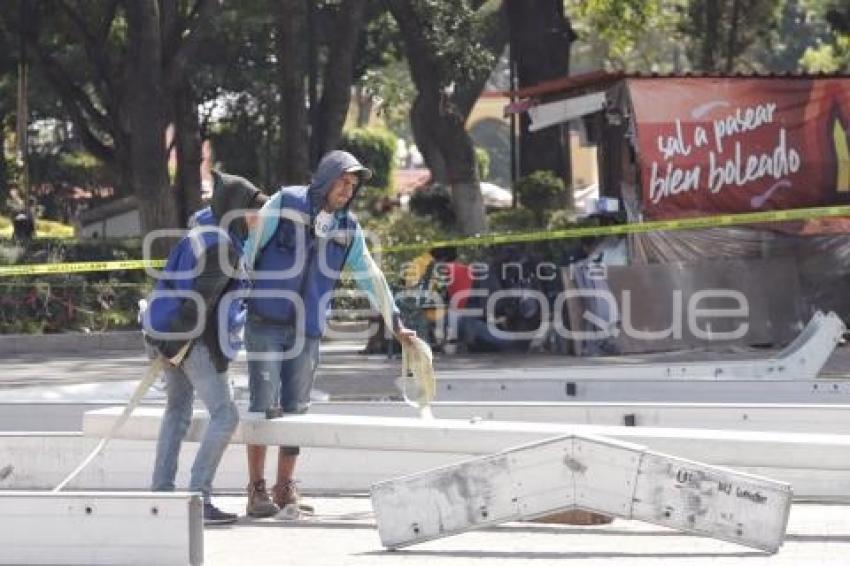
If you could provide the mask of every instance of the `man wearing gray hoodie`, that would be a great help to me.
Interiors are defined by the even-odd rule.
[[[345,151],[331,151],[322,158],[309,185],[284,187],[261,209],[259,225],[246,243],[245,261],[254,281],[252,293],[248,300],[248,318],[245,334],[250,384],[250,411],[274,415],[278,413],[304,413],[309,409],[311,391],[319,361],[319,343],[324,331],[334,289],[344,268],[351,270],[359,287],[376,303],[372,280],[366,276],[369,253],[362,230],[349,207],[363,182],[371,178],[371,171]],[[256,517],[272,516],[283,508],[298,511],[298,496],[293,478],[299,447],[281,446],[279,450],[276,483],[269,497],[264,478],[266,446],[248,445],[249,476],[247,514]],[[404,327],[395,309],[393,331],[400,340],[408,341],[416,334]],[[379,279],[387,294],[392,296],[382,274]]]
[[[167,402],[158,439],[152,482],[152,491],[174,491],[181,445],[191,423],[193,400],[198,395],[211,415],[191,471],[190,490],[202,492],[204,503],[204,520],[206,524],[229,523],[236,520],[236,515],[222,511],[211,503],[212,482],[221,458],[238,423],[238,413],[232,398],[227,372],[233,350],[226,341],[241,325],[240,301],[225,300],[226,295],[243,284],[236,275],[243,243],[248,233],[248,220],[245,211],[259,208],[267,198],[245,178],[214,172],[215,186],[211,206],[197,215],[195,227],[175,245],[169,256],[163,273],[149,299],[149,306],[143,318],[146,340],[162,356],[176,362],[165,369]]]

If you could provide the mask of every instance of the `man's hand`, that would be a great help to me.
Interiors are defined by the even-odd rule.
[[[413,342],[413,340],[416,336],[416,332],[401,325],[400,325],[395,333],[396,337],[402,345],[410,346]]]

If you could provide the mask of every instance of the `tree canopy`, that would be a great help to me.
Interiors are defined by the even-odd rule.
[[[227,170],[247,176],[269,192],[282,183],[303,182],[322,153],[338,146],[346,124],[366,127],[376,114],[396,134],[415,141],[436,181],[450,186],[459,225],[471,233],[486,229],[472,143],[465,122],[500,59],[506,77],[513,66],[519,87],[571,73],[602,68],[662,72],[705,71],[726,72],[807,71],[846,72],[850,69],[850,8],[840,0],[544,0],[531,3],[526,0],[252,0],[224,3],[212,0],[8,0],[0,17],[0,132],[7,148],[14,146],[18,64],[25,50],[30,71],[29,124],[51,122],[61,141],[43,157],[55,163],[42,170],[74,179],[81,166],[97,161],[118,195],[134,195],[140,203],[145,230],[181,225],[200,202],[198,166],[202,139],[213,139],[216,161]],[[557,148],[550,155],[565,155],[550,132],[538,132],[524,141],[526,167],[551,170],[563,178],[564,164],[546,156],[545,148]],[[17,178],[15,159],[7,151],[0,163],[0,206]]]

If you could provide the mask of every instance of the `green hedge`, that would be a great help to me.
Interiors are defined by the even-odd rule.
[[[541,170],[532,173],[519,179],[516,183],[514,188],[517,192],[520,204],[534,213],[536,217],[538,225],[543,226],[549,214],[558,206],[560,197],[564,194],[565,190],[563,180],[550,171]]]
[[[373,171],[373,176],[368,185],[386,190],[391,190],[397,137],[388,130],[381,128],[354,128],[344,132],[340,145],[340,149],[347,151],[357,157],[362,163]]]
[[[137,301],[149,293],[152,284],[142,269],[129,270],[30,276],[0,277],[0,334],[18,333],[33,334],[91,330],[96,331],[137,328]],[[137,239],[88,241],[35,239],[24,248],[9,241],[0,241],[0,263],[12,265],[138,259],[142,257],[141,241]]]
[[[128,283],[111,280],[93,283],[87,282],[85,277],[78,275],[72,276],[63,275],[34,278],[0,278],[0,334],[36,334],[78,331],[99,331],[137,329],[138,300],[148,294],[151,286],[146,283]]]
[[[496,233],[507,232],[522,232],[535,230],[540,228],[537,218],[534,212],[525,208],[516,208],[491,212],[488,216],[488,223],[492,232]]]
[[[479,147],[475,147],[475,159],[477,175],[480,181],[484,181],[488,179],[490,175],[490,169],[491,159],[489,153],[486,149]]]
[[[435,222],[442,226],[451,227],[455,225],[455,216],[452,204],[451,191],[447,186],[440,184],[432,184],[432,185],[418,189],[411,195],[409,205],[410,211],[415,215],[429,217]]]

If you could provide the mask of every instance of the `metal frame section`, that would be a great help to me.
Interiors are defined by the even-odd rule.
[[[188,493],[147,493],[59,492],[0,491],[0,507],[3,511],[0,521],[0,564],[78,564],[95,565],[112,564],[201,565],[203,561],[202,501],[200,495]]]
[[[831,404],[725,403],[662,403],[516,402],[438,402],[431,405],[432,413],[439,418],[468,420],[473,419],[594,425],[675,428],[697,428],[835,434],[850,434],[850,405]],[[0,432],[78,432],[87,411],[116,406],[114,402],[70,403],[0,403]],[[310,414],[337,414],[359,416],[403,417],[419,417],[419,409],[400,402],[365,402],[317,402],[312,405]]]
[[[761,359],[717,360],[693,362],[625,363],[612,363],[611,358],[598,358],[593,365],[527,369],[475,370],[442,375],[437,381],[437,400],[442,401],[551,401],[722,402],[839,403],[850,402],[850,381],[838,379],[815,379],[840,340],[845,329],[840,317],[833,313],[825,314],[818,312],[793,342],[775,356]]]
[[[706,462],[723,465],[775,467],[815,467],[823,469],[850,469],[850,435],[640,427],[580,425],[472,420],[402,418],[307,414],[268,419],[257,413],[245,413],[230,442],[273,445],[291,444],[306,447],[437,452],[468,454],[490,454],[509,447],[570,434],[599,436],[626,442],[634,442],[659,450]],[[115,437],[135,440],[155,440],[158,435],[163,409],[144,407],[137,410]],[[89,412],[84,417],[83,434],[99,439],[110,428],[122,409],[113,408]],[[194,411],[192,424],[186,437],[188,441],[199,442],[206,426],[207,416],[203,410]]]
[[[459,461],[469,455],[426,452],[410,452],[313,448],[303,448],[298,463],[299,489],[313,493],[365,493],[374,482]],[[83,437],[81,433],[61,435],[45,433],[23,435],[0,433],[0,490],[52,490],[96,445],[97,439]],[[67,488],[74,490],[148,490],[151,483],[156,447],[156,441],[114,440]],[[247,481],[244,446],[233,444],[227,448],[218,469],[213,486],[216,491],[244,495]],[[191,465],[199,444],[187,441],[182,447],[176,483],[178,487],[188,486]],[[275,477],[277,459],[267,458],[265,477]],[[850,478],[845,491],[850,498]],[[831,489],[838,483],[826,486]]]
[[[479,401],[498,402],[540,401],[628,402],[793,403],[850,403],[850,382],[846,379],[815,379],[843,334],[844,326],[838,315],[817,313],[799,336],[777,356],[763,359],[711,361],[679,363],[612,363],[610,358],[599,358],[594,366],[574,366],[555,369],[550,368],[467,371],[462,374],[444,374],[438,381],[437,400],[445,402]]]
[[[298,463],[299,488],[306,493],[364,493],[373,483],[459,462],[475,455],[420,450],[410,451],[304,447]],[[84,437],[79,433],[70,435],[43,433],[29,435],[0,433],[0,490],[52,490],[91,450],[98,440]],[[147,490],[150,484],[156,448],[155,441],[114,440],[68,487],[77,490]],[[850,469],[820,469],[813,467],[753,467],[734,465],[737,470],[769,477],[792,484],[795,498],[808,501],[850,502]],[[226,450],[217,472],[213,487],[217,492],[243,494],[246,480],[244,447],[234,444]],[[198,443],[188,442],[183,445],[180,461],[186,463],[178,470],[177,485],[186,487],[189,482],[189,469],[198,447]],[[274,477],[276,460],[269,457],[266,463],[266,477]],[[807,466],[817,466],[818,462],[812,461]]]
[[[751,431],[839,434],[850,434],[850,405],[792,404],[767,404],[657,403],[596,403],[574,402],[553,403],[533,402],[439,402],[431,405],[433,416],[445,419],[466,419],[593,425],[674,428],[721,429]],[[313,404],[310,413],[315,414],[336,414],[391,417],[418,417],[419,410],[404,403],[394,402],[326,402]]]
[[[291,444],[305,447],[414,452],[435,452],[465,454],[491,454],[509,447],[571,434],[589,435],[645,445],[652,449],[711,464],[735,467],[810,468],[825,470],[850,470],[850,435],[610,426],[576,425],[493,421],[372,417],[341,415],[289,415],[276,419],[265,419],[260,414],[250,413],[244,416],[231,442],[272,445]],[[119,439],[156,440],[163,409],[139,408],[117,435]],[[114,408],[89,412],[84,416],[84,435],[99,438],[110,429],[122,408]],[[188,441],[199,441],[208,417],[203,411],[196,411],[187,437]]]
[[[652,452],[638,445],[572,435],[506,450],[500,453],[376,484],[370,492],[382,543],[389,548],[397,548],[509,521],[529,519],[578,508],[624,518],[639,520],[774,552],[782,545],[790,511],[791,489],[784,483]]]
[[[543,372],[520,377],[489,375],[444,376],[437,379],[437,399],[441,402],[529,402],[576,401],[593,403],[760,403],[805,404],[850,404],[850,379],[778,380],[725,380],[719,381],[680,379],[643,380],[629,377],[631,370],[625,368],[620,371],[621,378],[580,378],[563,376],[568,370]]]

